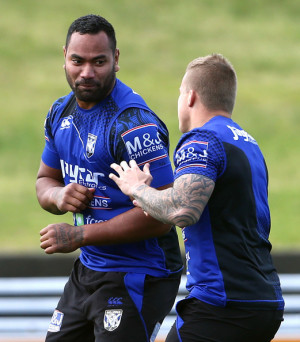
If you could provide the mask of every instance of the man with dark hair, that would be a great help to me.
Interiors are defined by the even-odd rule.
[[[77,32],[81,34],[96,34],[100,32],[100,31],[105,32],[110,42],[110,46],[113,53],[115,53],[117,43],[116,41],[115,32],[113,26],[104,18],[100,16],[92,15],[86,15],[75,20],[70,26],[67,34],[65,47],[68,48],[69,42],[73,33]]]
[[[222,55],[214,54],[204,57],[197,58],[188,65],[180,87],[178,106],[179,128],[183,134],[174,153],[175,177],[174,186],[159,192],[150,186],[152,177],[147,163],[142,172],[135,161],[122,161],[120,165],[113,164],[112,168],[120,175],[111,174],[110,178],[116,182],[124,193],[135,199],[134,204],[156,219],[168,224],[181,226],[186,250],[188,297],[177,304],[177,319],[165,342],[204,342],[208,341],[223,342],[268,342],[272,340],[282,321],[284,304],[279,279],[270,255],[271,245],[268,239],[270,231],[270,215],[268,203],[268,173],[264,158],[255,139],[230,118],[235,102],[237,83],[236,74],[231,64]]]
[[[129,197],[124,195],[109,177],[111,163],[134,159],[140,165],[150,163],[154,181],[153,186],[160,190],[170,187],[173,182],[172,168],[168,155],[168,131],[164,124],[147,105],[143,98],[115,77],[119,67],[119,51],[116,47],[115,33],[112,25],[100,16],[88,15],[75,20],[70,27],[64,49],[66,78],[72,90],[70,94],[57,100],[50,109],[45,122],[45,133],[46,141],[36,182],[37,196],[41,207],[54,214],[60,215],[69,212],[73,213],[74,226],[65,223],[51,224],[41,230],[41,246],[47,254],[58,253],[68,253],[80,248],[82,253],[75,263],[71,275],[49,325],[46,341],[103,342],[154,341],[162,321],[171,309],[177,294],[182,267],[182,261],[175,227],[145,216],[141,208],[135,208]]]

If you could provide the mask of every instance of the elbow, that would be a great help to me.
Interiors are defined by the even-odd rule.
[[[198,213],[193,212],[193,214],[191,211],[183,209],[184,210],[181,210],[175,215],[174,220],[174,224],[179,227],[182,228],[196,224],[199,221],[201,214],[197,212]]]
[[[184,227],[190,226],[196,223],[199,220],[178,220],[177,224],[176,222],[175,225],[181,228],[186,228]]]

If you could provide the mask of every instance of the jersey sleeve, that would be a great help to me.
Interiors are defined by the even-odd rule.
[[[171,163],[169,157],[169,148],[168,131],[162,122],[151,112],[138,108],[129,108],[122,113],[117,119],[110,133],[111,153],[115,161],[119,163],[123,160],[128,161],[134,159],[141,168],[145,163],[150,163],[150,171],[153,177],[151,185],[155,188],[169,184],[173,182],[173,173]]]
[[[193,132],[193,131],[186,134],[181,138],[174,154],[175,174],[175,179],[176,179],[185,174],[199,174],[207,177],[211,179],[215,182],[224,170],[226,161],[225,151],[222,143],[212,132],[206,131],[201,131]]]
[[[44,149],[42,155],[42,161],[48,166],[56,169],[60,169],[61,168],[60,163],[60,159],[57,151],[55,145],[54,138],[52,133],[53,125],[53,118],[58,105],[56,102],[50,109],[46,118],[44,126],[45,136],[45,144]]]

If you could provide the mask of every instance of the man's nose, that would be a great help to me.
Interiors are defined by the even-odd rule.
[[[80,76],[83,78],[87,79],[92,78],[94,78],[95,74],[94,69],[92,65],[88,63],[87,63],[83,65],[82,68]]]

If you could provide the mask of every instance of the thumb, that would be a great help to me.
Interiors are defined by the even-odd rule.
[[[87,196],[91,202],[92,198],[93,200],[94,194],[96,189],[94,188],[88,188],[88,192]]]

